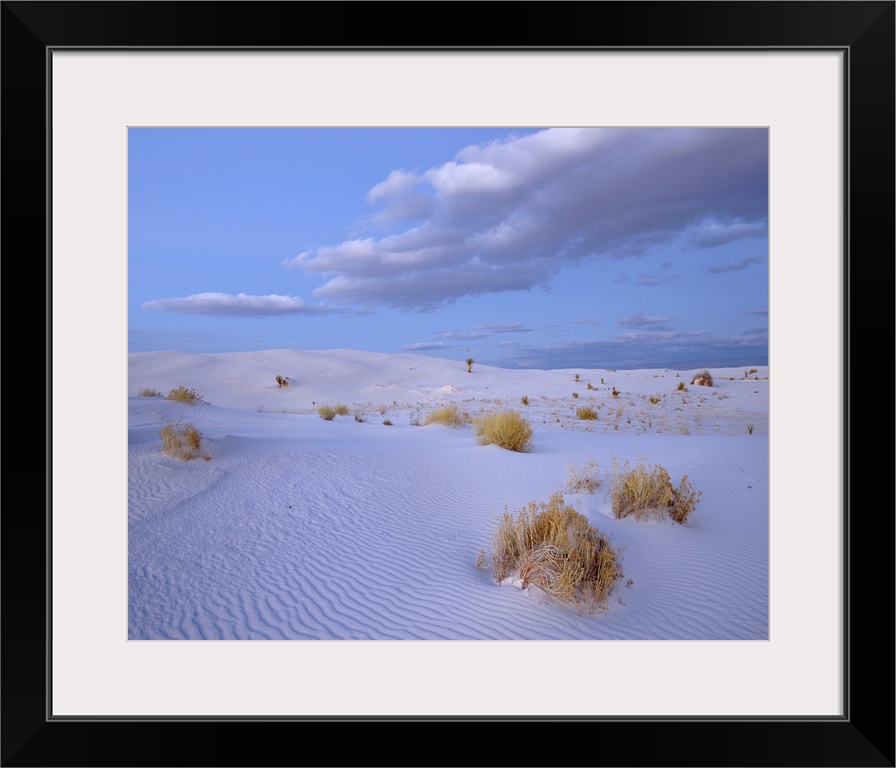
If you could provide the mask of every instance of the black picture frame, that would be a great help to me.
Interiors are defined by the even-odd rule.
[[[0,692],[2,766],[285,765],[894,766],[893,565],[892,465],[856,433],[889,415],[889,380],[873,380],[889,366],[892,346],[863,346],[893,328],[894,244],[894,2],[533,2],[509,3],[85,2],[3,2],[0,20],[2,67],[2,239],[9,315],[3,335],[5,357],[29,378],[6,384],[6,405],[26,397],[31,409],[38,370],[46,384],[46,428],[25,428],[7,411],[8,447],[7,502],[2,521],[2,632]],[[53,49],[148,48],[266,48],[514,50],[558,49],[607,50],[698,49],[842,50],[845,64],[844,287],[844,595],[846,623],[842,717],[670,718],[359,717],[353,718],[56,718],[49,716],[49,539],[52,393],[48,208],[49,62]],[[399,742],[389,725],[435,728],[441,725],[488,725],[477,740],[445,730],[433,740],[406,733]],[[11,478],[33,474],[34,456],[45,457],[46,503],[40,506]],[[24,287],[47,290],[42,312],[27,307]],[[344,727],[365,724],[382,726],[367,738],[348,738]],[[518,726],[510,735],[497,724]]]

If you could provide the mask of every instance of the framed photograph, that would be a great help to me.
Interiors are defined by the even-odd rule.
[[[424,4],[11,2],[2,3],[4,240],[11,286],[19,287],[15,254],[25,248],[47,296],[35,331],[6,333],[8,362],[44,343],[36,369],[46,373],[46,426],[38,451],[47,458],[44,514],[8,502],[3,547],[3,765],[275,765],[282,750],[298,755],[295,737],[328,724],[537,723],[551,728],[550,738],[472,747],[453,740],[434,755],[341,739],[323,759],[304,748],[296,764],[471,764],[894,766],[893,658],[874,641],[892,620],[892,516],[887,502],[864,500],[871,477],[892,477],[872,450],[851,451],[853,427],[880,422],[879,366],[858,343],[883,324],[891,329],[894,243],[894,2],[810,2]],[[127,423],[129,282],[139,275],[129,263],[129,143],[138,131],[168,128],[465,129],[498,126],[532,130],[550,127],[756,129],[768,137],[769,552],[767,625],[760,637],[711,639],[292,641],[247,642],[223,632],[219,639],[147,642],[128,631]],[[393,43],[410,12],[451,33],[420,33],[431,41]],[[557,741],[588,725],[588,747],[567,742],[577,757],[557,756]]]

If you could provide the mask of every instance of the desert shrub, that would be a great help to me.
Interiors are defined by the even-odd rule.
[[[579,493],[583,492],[592,493],[601,486],[601,480],[598,475],[599,469],[598,463],[591,458],[585,465],[579,467],[574,463],[567,465],[567,481],[566,488],[569,493]]]
[[[529,404],[529,400],[528,396],[525,395],[521,397],[521,401],[522,405],[524,405],[528,406]]]
[[[168,423],[160,431],[162,439],[164,453],[170,456],[184,460],[191,460],[201,456],[205,461],[210,461],[210,454],[202,452],[202,436],[199,430],[192,424]]]
[[[138,396],[143,397],[159,397],[162,393],[158,390],[154,388],[145,388],[138,391]]]
[[[657,404],[659,403],[661,398],[658,396],[651,395],[648,399],[651,404]]]
[[[278,375],[275,378],[279,388],[289,388],[289,382],[288,378]]]
[[[387,419],[383,421],[383,425],[390,426],[391,426],[394,424],[391,422],[392,421]]]
[[[466,360],[467,368],[468,372],[472,373],[472,366],[474,362],[473,358],[469,356]]]
[[[612,396],[614,397],[618,397],[620,393],[614,386],[611,391]]]
[[[326,405],[322,405],[318,407],[318,413],[321,418],[325,420],[333,420],[336,415],[336,410],[332,406]]]
[[[584,406],[576,409],[577,416],[579,419],[586,420],[594,420],[598,418],[598,415],[594,408],[590,406]]]
[[[677,387],[677,391],[687,391],[687,389],[683,381],[680,381]]]
[[[336,415],[345,415],[349,413],[348,405],[343,404],[337,404],[333,406]]]
[[[576,373],[574,378],[575,382],[579,382],[580,380],[580,374]]]
[[[577,398],[579,397],[579,393],[574,391],[573,393],[572,391],[572,396],[573,398]]]
[[[194,389],[188,388],[183,385],[179,385],[179,386],[170,390],[166,396],[166,399],[182,402],[192,405],[203,400],[202,396],[197,393]]]
[[[652,515],[667,516],[682,525],[695,508],[703,491],[696,491],[685,474],[677,488],[673,485],[668,471],[660,465],[646,465],[642,462],[632,469],[627,461],[621,470],[618,462],[614,460],[612,487],[610,493],[612,511],[616,518],[624,518],[633,515],[640,520]]]
[[[531,448],[533,432],[527,420],[515,411],[509,410],[504,410],[487,414],[474,420],[474,427],[477,438],[480,445],[495,444],[506,449],[519,452],[525,452]]]
[[[491,563],[495,579],[499,582],[514,575],[519,576],[521,589],[534,584],[552,598],[572,605],[588,613],[596,613],[603,609],[613,588],[622,575],[620,559],[612,545],[600,531],[590,525],[585,517],[570,506],[564,504],[563,496],[558,491],[546,502],[531,502],[514,515],[506,511],[498,523],[492,537],[493,549]]]
[[[451,404],[435,410],[428,414],[424,421],[424,425],[437,424],[454,427],[461,426],[469,422],[469,416],[458,408],[456,404]]]
[[[705,370],[699,372],[692,378],[691,383],[693,385],[713,387],[713,378],[709,371],[704,369]]]

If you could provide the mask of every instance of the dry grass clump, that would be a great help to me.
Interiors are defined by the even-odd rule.
[[[184,384],[170,390],[165,399],[177,401],[192,405],[203,400],[202,396],[197,393],[194,389],[185,387]]]
[[[340,403],[333,406],[334,411],[336,415],[346,415],[349,413],[349,409],[347,405]]]
[[[590,525],[585,517],[570,506],[564,504],[563,496],[559,492],[552,495],[548,502],[531,502],[514,515],[506,511],[493,533],[493,552],[491,562],[495,578],[499,583],[509,576],[518,575],[522,589],[534,584],[553,598],[572,605],[588,613],[596,613],[603,609],[615,584],[622,576],[620,557],[602,533]],[[484,564],[484,558],[481,552],[478,563]]]
[[[279,388],[289,388],[289,379],[278,374],[275,378]]]
[[[691,381],[692,385],[713,387],[713,378],[709,371],[704,369],[696,374]]]
[[[512,410],[503,410],[487,414],[474,420],[474,427],[477,438],[480,445],[494,444],[506,449],[519,452],[527,452],[531,447],[533,433],[528,421],[518,413]]]
[[[610,493],[612,510],[615,518],[624,518],[632,514],[640,520],[652,515],[667,517],[680,524],[686,522],[688,516],[695,508],[703,491],[696,491],[686,476],[683,476],[677,488],[673,485],[668,471],[660,465],[646,465],[642,462],[632,469],[627,461],[621,471],[617,461],[614,460],[612,486]]]
[[[336,409],[331,406],[327,405],[322,405],[318,407],[318,413],[321,418],[328,421],[333,420],[336,415]]]
[[[576,411],[578,419],[587,420],[595,420],[598,418],[598,414],[594,408],[590,406],[585,406],[577,409]]]
[[[528,396],[524,395],[521,397],[521,401],[522,405],[524,405],[528,406],[530,401],[529,400]]]
[[[453,427],[462,426],[470,421],[469,415],[459,409],[456,404],[451,404],[435,410],[428,414],[424,421],[424,425],[437,424]]]
[[[598,475],[599,469],[598,463],[593,459],[591,459],[580,468],[574,463],[567,465],[567,482],[566,487],[569,493],[578,493],[582,492],[593,493],[601,484],[601,480]]]
[[[158,390],[154,388],[145,388],[138,391],[138,396],[143,397],[159,397],[162,393]]]
[[[202,436],[200,432],[194,425],[190,424],[168,423],[160,431],[162,439],[164,453],[170,456],[184,460],[190,460],[201,457],[207,462],[211,458],[209,454],[202,451]]]

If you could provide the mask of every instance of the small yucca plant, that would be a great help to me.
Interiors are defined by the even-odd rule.
[[[528,406],[529,404],[529,400],[528,396],[525,395],[521,397],[521,401],[522,405]]]
[[[684,381],[680,381],[677,387],[677,391],[687,391]]]
[[[203,400],[202,396],[197,393],[195,389],[185,387],[184,384],[170,390],[165,399],[177,401],[192,405]]]
[[[559,601],[571,604],[588,613],[596,613],[604,609],[613,587],[622,576],[620,560],[615,550],[601,532],[590,525],[585,517],[564,502],[562,494],[555,492],[546,503],[531,502],[514,515],[506,511],[492,535],[493,550],[491,562],[495,579],[499,582],[515,574],[519,577],[521,589],[533,585]],[[484,550],[476,561],[480,567],[484,565]]]
[[[466,360],[467,370],[470,374],[472,371],[472,366],[474,362],[473,358],[469,356]]]
[[[533,432],[527,420],[515,411],[509,410],[504,410],[487,414],[474,420],[474,427],[477,438],[480,445],[494,444],[506,449],[518,452],[525,452],[531,449]]]
[[[279,388],[289,388],[289,379],[282,376],[278,375],[275,378]]]
[[[190,460],[201,457],[208,462],[211,458],[209,454],[202,451],[202,436],[199,430],[192,424],[182,425],[178,423],[170,424],[164,426],[160,432],[163,443],[163,450],[167,455],[184,460]]]

